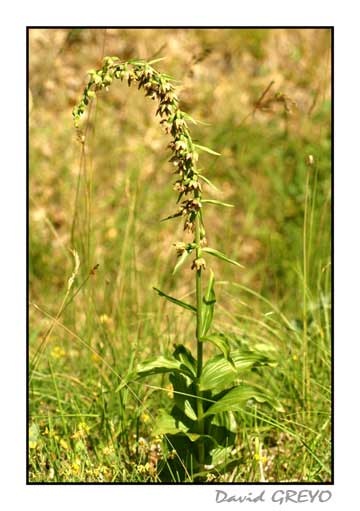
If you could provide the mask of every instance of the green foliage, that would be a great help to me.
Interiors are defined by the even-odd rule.
[[[174,274],[194,248],[197,253],[191,268],[196,270],[196,307],[170,296],[156,288],[157,293],[171,302],[196,314],[196,326],[197,360],[184,345],[177,346],[172,359],[161,357],[140,365],[137,370],[137,376],[142,377],[169,372],[174,394],[174,405],[171,412],[174,422],[166,421],[166,429],[170,427],[173,432],[177,420],[182,424],[171,436],[171,442],[176,444],[176,457],[185,470],[181,476],[178,472],[178,467],[173,469],[181,479],[193,470],[203,473],[205,465],[205,460],[213,466],[211,451],[220,445],[211,437],[212,419],[218,415],[240,410],[249,399],[268,403],[278,411],[282,410],[276,399],[267,394],[264,390],[236,382],[242,369],[254,366],[261,361],[264,366],[265,358],[255,356],[251,353],[241,354],[229,352],[225,342],[215,341],[216,337],[209,338],[215,346],[220,348],[221,355],[212,359],[203,367],[203,353],[202,346],[212,325],[215,304],[214,275],[211,270],[207,292],[202,296],[202,273],[207,267],[202,255],[209,254],[239,267],[243,266],[215,249],[206,246],[205,229],[202,210],[203,203],[196,165],[198,155],[194,148],[219,157],[218,153],[207,147],[193,143],[183,113],[178,106],[179,101],[169,80],[158,72],[146,61],[132,61],[121,63],[117,57],[105,57],[103,67],[98,70],[89,72],[90,80],[84,91],[82,101],[72,110],[76,127],[88,104],[94,97],[96,92],[110,85],[113,79],[127,80],[129,87],[132,82],[138,82],[138,88],[144,88],[145,95],[159,100],[159,105],[156,113],[162,117],[166,133],[170,133],[173,139],[169,146],[174,151],[170,161],[174,163],[180,178],[175,185],[175,189],[179,191],[178,202],[185,196],[191,193],[194,198],[182,200],[180,210],[166,219],[185,215],[185,228],[194,233],[193,244],[177,243],[176,245],[180,259],[174,269]],[[229,439],[230,432],[224,429],[221,442]],[[228,204],[213,200],[207,200],[211,204],[230,206]],[[212,406],[207,407],[203,400],[206,396]],[[158,425],[157,431],[165,436],[169,431],[160,430]],[[194,443],[189,450],[189,440]],[[221,389],[221,394],[212,394]]]
[[[78,30],[75,38],[65,38],[70,30],[31,30],[30,86],[33,104],[30,122],[30,358],[41,347],[30,385],[30,430],[29,478],[36,482],[157,482],[200,479],[218,482],[329,482],[331,478],[331,383],[330,136],[329,46],[327,30],[191,30],[183,31],[125,30]],[[158,65],[185,81],[181,104],[196,120],[183,112],[184,119],[192,128],[193,140],[220,152],[221,158],[194,147],[201,154],[197,177],[203,192],[200,211],[208,226],[208,243],[246,266],[246,272],[203,250],[208,247],[203,239],[199,255],[190,231],[172,222],[156,224],[170,214],[169,160],[153,119],[158,102],[144,101],[134,88],[113,87],[117,78],[105,78],[102,90],[88,90],[88,113],[78,128],[79,147],[71,130],[69,107],[77,100],[85,69],[94,65],[103,46],[110,55],[119,51],[120,40],[124,58],[135,53],[144,56],[152,67],[164,40],[176,42],[161,50],[169,57]],[[193,324],[199,309],[208,332],[199,331],[203,354],[202,377],[221,358],[223,381],[217,389],[193,386],[193,364],[184,352],[171,353],[170,345],[182,346],[198,358]],[[285,411],[250,397],[237,410],[204,417],[202,431],[194,431],[201,406],[203,415],[235,386],[278,399]],[[69,246],[77,249],[81,265],[65,308],[58,314],[73,266]],[[205,281],[199,304],[194,298],[191,283],[199,267]],[[185,219],[197,203],[185,203],[186,193],[179,200],[174,218]],[[216,304],[205,303],[211,272],[216,273]],[[152,291],[153,286],[191,306],[190,310],[166,298],[160,301]],[[304,203],[307,196],[306,278],[303,265]],[[272,79],[276,81],[255,113],[254,106]],[[284,95],[289,94],[299,105],[287,113]],[[168,248],[175,236],[185,239],[173,254]],[[304,162],[309,153],[314,156],[315,166],[309,169]],[[206,468],[197,467],[202,443]],[[157,358],[162,366],[169,364],[169,372],[158,372]],[[147,360],[149,372],[140,378],[135,374],[138,367],[146,372]],[[222,208],[213,202],[236,205],[235,209]],[[194,179],[173,186],[195,186]],[[167,431],[160,418],[171,420]],[[164,267],[177,268],[174,273],[164,271]],[[43,338],[53,324],[50,336]],[[144,64],[134,60],[130,66]]]

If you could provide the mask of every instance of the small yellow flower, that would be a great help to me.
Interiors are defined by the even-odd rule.
[[[73,439],[77,439],[86,438],[90,430],[90,427],[84,422],[80,422],[78,425],[77,429],[73,435],[72,436]]]
[[[169,398],[172,399],[174,394],[173,392],[173,388],[172,384],[168,384],[166,388],[167,389],[167,393]]]
[[[92,361],[96,363],[100,361],[101,359],[101,357],[96,353],[92,353],[91,357]]]
[[[90,429],[90,427],[84,422],[80,422],[78,425],[79,430],[83,432],[86,436],[89,433]]]
[[[62,347],[58,346],[54,346],[54,347],[51,351],[51,357],[55,359],[60,359],[66,356],[66,352]]]
[[[150,421],[150,417],[148,413],[144,412],[141,416],[141,420],[145,423],[148,423]]]
[[[102,314],[99,319],[101,324],[105,324],[109,322],[110,319],[108,315],[106,314]]]
[[[79,474],[81,467],[81,460],[78,458],[76,458],[72,464],[71,467],[73,473],[77,475],[78,474]]]
[[[266,463],[266,462],[268,458],[265,456],[260,456],[257,452],[254,456],[254,460],[262,463]]]
[[[61,447],[65,450],[68,450],[69,447],[68,444],[64,439],[60,439],[60,443],[59,441]]]
[[[112,228],[109,228],[106,234],[107,239],[111,240],[116,239],[118,235],[118,230],[114,227],[110,227]]]
[[[114,447],[112,446],[105,446],[102,450],[102,451],[105,456],[109,456],[113,454],[114,454]]]
[[[100,323],[108,328],[112,328],[113,326],[113,319],[106,314],[102,314],[99,318]]]

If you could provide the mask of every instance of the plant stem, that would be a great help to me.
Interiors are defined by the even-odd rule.
[[[201,339],[202,331],[202,270],[200,267],[196,272],[196,330],[197,352],[197,377],[198,383],[202,373],[203,359],[203,344]],[[200,436],[204,434],[203,407],[202,394],[197,385],[197,409],[199,432]],[[196,217],[195,230],[196,254],[196,259],[201,258],[200,235],[200,219],[198,213]],[[199,457],[200,471],[202,471],[205,463],[205,453],[203,440],[201,437],[199,445]]]
[[[308,234],[307,230],[308,224],[308,211],[310,176],[310,169],[307,170],[305,193],[304,217],[303,234],[303,399],[305,412],[308,408],[309,380],[308,353],[308,324],[307,311],[308,305],[307,301],[308,285],[308,244],[307,240]]]

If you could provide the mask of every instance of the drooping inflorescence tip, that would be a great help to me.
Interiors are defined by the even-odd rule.
[[[201,207],[201,194],[202,190],[196,165],[198,158],[198,153],[192,140],[186,120],[188,116],[180,110],[178,97],[175,93],[175,89],[168,77],[155,70],[150,63],[139,60],[134,60],[127,62],[120,62],[117,57],[105,57],[101,69],[88,71],[89,80],[83,92],[82,98],[73,110],[73,118],[75,127],[79,127],[81,119],[91,101],[96,97],[97,92],[108,88],[114,79],[127,82],[129,86],[133,83],[137,83],[139,89],[143,89],[146,97],[157,100],[159,104],[155,114],[161,118],[160,123],[166,133],[170,134],[172,139],[168,146],[173,153],[170,160],[178,176],[174,188],[178,193],[178,202],[183,199],[179,213],[171,216],[184,216],[184,230],[194,231],[195,219]]]

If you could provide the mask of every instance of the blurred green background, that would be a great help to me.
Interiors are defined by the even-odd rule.
[[[167,141],[154,117],[155,105],[135,89],[116,83],[93,104],[83,128],[85,144],[80,144],[70,114],[86,83],[88,70],[100,67],[104,55],[117,55],[121,59],[166,57],[154,66],[176,78],[182,110],[204,123],[191,127],[192,138],[222,154],[219,158],[201,153],[199,166],[220,191],[206,188],[204,195],[236,205],[229,210],[208,206],[204,215],[209,244],[245,265],[245,270],[211,260],[217,281],[218,306],[215,317],[217,327],[231,333],[234,344],[259,344],[274,352],[280,364],[267,375],[267,385],[288,405],[285,417],[241,418],[238,445],[244,460],[234,476],[235,481],[257,481],[261,463],[268,481],[329,481],[331,477],[331,381],[331,32],[327,29],[29,29],[30,240],[29,253],[30,313],[30,361],[36,360],[30,383],[30,479],[36,481],[132,481],[157,480],[151,462],[151,425],[146,420],[168,396],[139,385],[125,395],[114,391],[120,382],[109,366],[120,374],[149,355],[169,351],[175,341],[194,347],[193,326],[188,315],[157,297],[151,287],[156,286],[173,295],[191,300],[194,284],[190,267],[171,276],[177,258],[172,243],[183,239],[181,221],[159,222],[174,211],[175,197]],[[80,268],[74,284],[81,289],[62,313],[58,314],[74,264],[70,248],[79,253]],[[254,445],[263,445],[264,459],[254,451]],[[305,163],[310,154],[315,160],[313,167]],[[99,263],[98,269],[89,277],[89,270]],[[139,447],[140,436],[147,444]]]

